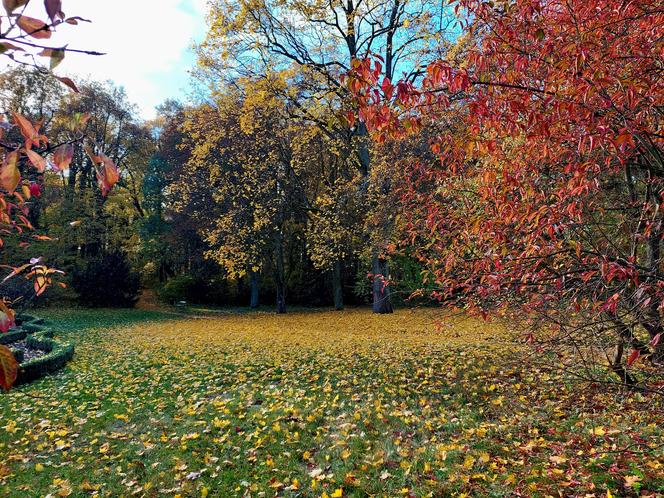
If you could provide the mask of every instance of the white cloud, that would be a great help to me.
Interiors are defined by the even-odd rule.
[[[154,107],[169,97],[185,96],[188,83],[188,72],[194,61],[191,46],[194,40],[200,41],[205,33],[205,16],[207,0],[63,0],[63,9],[68,16],[79,16],[94,21],[73,26],[62,25],[50,41],[54,47],[66,43],[72,48],[100,51],[108,55],[96,57],[70,53],[56,71],[60,75],[87,77],[98,80],[109,79],[124,87],[130,100],[139,106],[142,118],[154,117]],[[28,13],[43,12],[43,3],[38,0],[33,0]]]

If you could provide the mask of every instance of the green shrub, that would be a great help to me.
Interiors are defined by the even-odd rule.
[[[191,276],[186,275],[184,276],[173,277],[157,290],[157,294],[160,299],[166,303],[173,304],[182,300],[189,300],[192,295],[196,293],[195,288],[201,283]]]
[[[34,295],[34,283],[30,280],[27,279],[22,276],[17,276],[2,283],[1,286],[2,295],[13,302],[21,299],[25,299]]]

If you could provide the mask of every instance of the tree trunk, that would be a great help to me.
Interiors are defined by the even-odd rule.
[[[664,326],[662,322],[662,316],[656,299],[652,299],[649,305],[647,306],[643,315],[645,315],[641,322],[643,326],[648,332],[651,340],[655,340],[656,337],[660,337],[659,343],[654,348],[652,360],[656,363],[660,363],[664,362],[664,341],[661,339],[664,334]],[[652,230],[648,239],[647,250],[648,264],[652,273],[656,274],[661,264],[661,242],[663,233],[661,220]],[[658,193],[654,197],[654,202],[661,203],[662,200]]]
[[[283,236],[280,232],[276,238],[276,266],[275,270],[276,298],[276,313],[281,314],[286,313],[285,294],[285,272],[284,265],[283,242]]]
[[[633,349],[639,350],[640,353],[645,355],[650,353],[648,346],[638,339],[628,325],[618,318],[612,317],[611,318],[614,323],[616,331],[622,343],[629,345]]]
[[[343,262],[339,259],[337,259],[334,264],[333,273],[333,294],[334,304],[335,310],[340,311],[344,309],[343,296],[343,282],[342,278],[343,272]]]
[[[259,307],[259,289],[258,276],[257,272],[251,270],[249,271],[250,283],[250,308],[255,309]]]
[[[613,358],[610,361],[610,367],[613,372],[619,377],[622,383],[628,386],[633,386],[636,384],[636,380],[631,376],[625,367],[622,362],[624,347],[621,339],[616,346]]]
[[[393,313],[393,308],[390,297],[390,291],[389,287],[386,283],[388,279],[389,272],[387,260],[375,254],[372,259],[373,283],[373,305],[372,307],[373,313],[384,314]]]
[[[387,279],[388,273],[388,268],[387,261],[379,256],[374,247],[374,252],[372,256],[373,290],[373,300],[372,309],[374,313],[383,314],[393,313],[393,309],[390,297],[390,292],[382,277]],[[365,195],[368,193],[370,165],[371,161],[370,150],[367,142],[368,138],[368,131],[364,123],[360,122],[357,129],[356,135],[360,138],[358,148],[358,157],[360,164],[360,171],[364,178],[362,188]]]
[[[279,314],[285,314],[286,312],[286,308],[284,291],[282,286],[277,285],[276,313]]]

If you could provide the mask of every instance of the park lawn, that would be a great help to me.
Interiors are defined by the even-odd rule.
[[[664,492],[664,410],[660,402],[641,394],[608,394],[590,386],[568,385],[554,372],[534,367],[505,326],[457,317],[440,318],[433,310],[401,310],[391,316],[377,316],[362,308],[343,312],[299,312],[281,316],[268,313],[229,313],[206,318],[142,311],[68,311],[43,313],[58,332],[76,343],[76,358],[60,373],[0,396],[0,496],[308,496],[507,496],[657,496]]]

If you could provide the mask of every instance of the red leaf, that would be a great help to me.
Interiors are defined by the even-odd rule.
[[[64,144],[56,149],[53,156],[55,165],[57,171],[64,171],[68,169],[71,162],[73,158],[74,150],[73,145],[69,144]]]
[[[26,270],[30,265],[31,264],[25,264],[21,266],[16,268],[12,268],[12,272],[5,277],[0,283],[3,283],[10,279]],[[3,305],[1,305],[0,308],[0,312],[5,312],[6,314],[9,310],[10,314],[11,314],[10,310]]]
[[[84,22],[88,22],[88,23],[92,22],[91,20],[76,16],[77,17],[73,17],[65,19],[65,22],[72,25],[77,25],[79,21]]]
[[[64,15],[62,11],[62,4],[61,0],[44,0],[45,9],[48,15],[52,22],[55,21],[56,17],[64,18]]]
[[[104,154],[100,154],[98,157],[100,158],[103,164],[101,168],[97,171],[97,176],[99,183],[103,195],[106,196],[119,179],[119,171],[113,161]]]
[[[0,53],[5,53],[5,52],[10,50],[21,51],[25,51],[24,49],[11,43],[7,42],[0,42]]]
[[[38,39],[46,39],[50,38],[52,34],[48,25],[44,22],[38,19],[26,16],[19,16],[15,23],[28,35]]]
[[[44,172],[47,165],[47,161],[39,154],[32,150],[28,149],[25,151],[30,161],[35,168],[40,172]]]
[[[627,366],[631,366],[637,361],[641,354],[640,351],[635,349],[636,350],[632,350],[627,360]]]
[[[29,0],[3,0],[3,5],[7,12],[11,14],[14,10],[27,4]]]
[[[346,116],[350,127],[353,128],[355,124],[355,121],[356,117],[354,112],[353,111],[349,111]]]
[[[15,324],[15,315],[14,311],[7,307],[4,301],[0,300],[0,332],[5,333],[9,331]]]
[[[394,88],[390,81],[388,77],[384,77],[381,87],[387,100],[391,100]]]
[[[654,347],[658,345],[661,339],[662,335],[662,333],[659,333],[651,340],[650,345]]]
[[[0,344],[0,385],[6,392],[10,389],[16,380],[18,373],[19,366],[10,349],[6,346]]]
[[[44,274],[40,272],[40,274],[36,276],[34,283],[34,289],[37,296],[40,296],[47,289],[48,285],[48,281]]]
[[[55,48],[47,48],[38,53],[37,55],[50,58],[50,69],[52,70],[60,64],[65,57],[65,47],[59,49]]]
[[[77,93],[81,93],[80,92],[76,85],[71,78],[67,77],[63,77],[55,76],[55,78],[70,88],[73,92]]]
[[[35,183],[31,183],[29,187],[29,191],[32,196],[36,197],[40,197],[42,192],[41,193],[41,188],[39,184]]]
[[[13,112],[12,114],[15,122],[19,126],[21,133],[28,143],[38,138],[38,134],[35,128],[31,122],[21,114]]]

